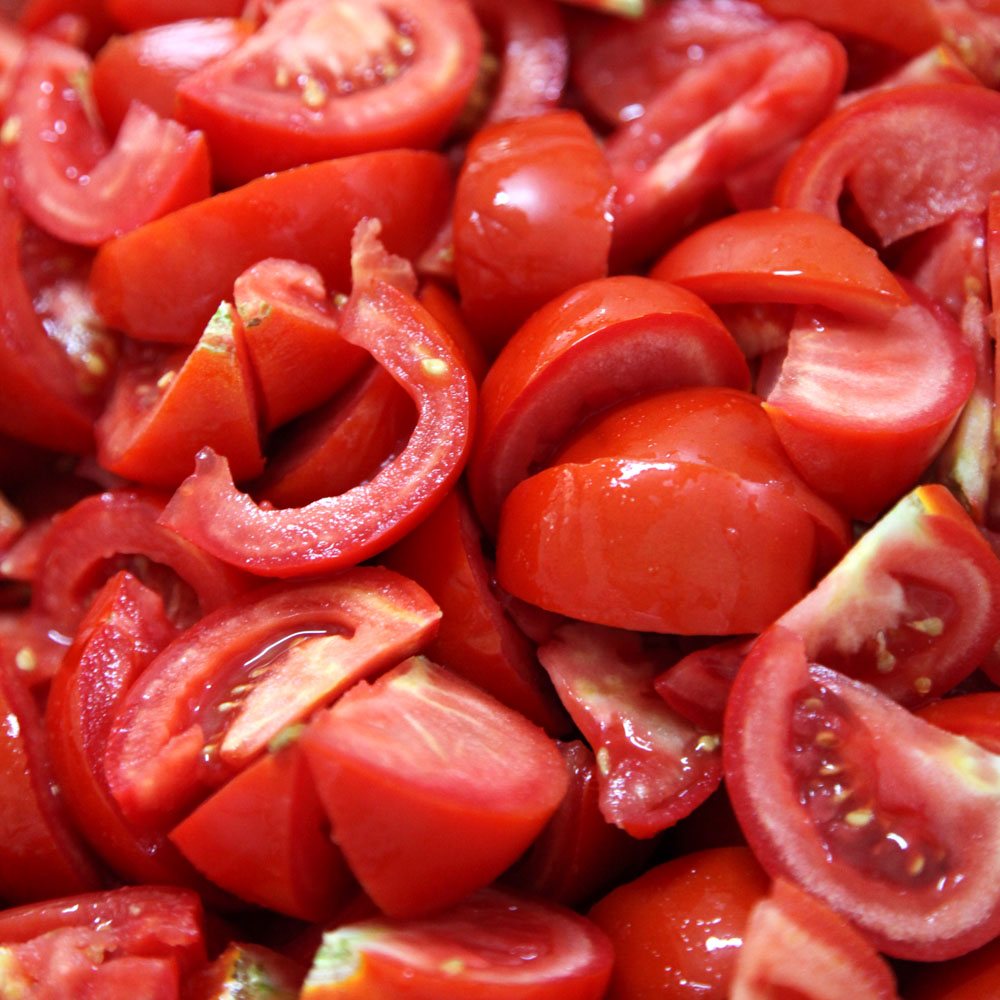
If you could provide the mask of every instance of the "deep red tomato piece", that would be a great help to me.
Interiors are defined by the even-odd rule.
[[[13,0],[18,25],[30,33],[47,34],[81,45],[88,51],[92,51],[104,43],[115,27],[103,0]]]
[[[218,16],[190,16],[172,23],[165,22],[126,34],[114,34],[95,56],[92,80],[93,94],[101,120],[111,134],[116,134],[134,99],[140,101],[164,118],[174,115],[176,86],[184,77],[233,50],[249,36],[255,26],[248,20],[218,14]],[[221,9],[228,3],[237,15],[242,5],[240,0],[211,0],[209,4]]]
[[[52,683],[46,707],[45,721],[53,768],[67,810],[78,830],[109,868],[130,882],[152,884],[197,884],[196,875],[164,837],[148,830],[139,830],[124,820],[108,789],[103,766],[106,741],[115,712],[130,685],[150,661],[177,633],[177,628],[165,618],[159,597],[124,571],[111,578],[96,597]]]
[[[612,229],[611,215],[612,177],[603,153],[585,120],[576,112],[561,110],[484,127],[470,141],[457,184],[453,213],[455,274],[464,312],[473,331],[492,356],[528,316],[551,299],[584,282],[603,277],[607,271]]]
[[[236,17],[241,13],[245,5],[244,0],[105,0],[104,5],[119,26],[131,31],[192,19]]]
[[[418,916],[457,903],[470,892],[487,886],[519,857],[554,814],[568,787],[567,772],[554,742],[533,724],[467,681],[424,658],[410,658],[372,684],[358,684],[312,721],[302,739],[321,799],[330,818],[334,838],[363,889],[383,912],[396,916]]]
[[[169,832],[170,839],[190,862],[211,881],[242,899],[306,921],[328,921],[343,903],[354,885],[341,854],[329,838],[329,827],[301,748],[293,736],[290,743],[270,749],[211,795]]]
[[[453,490],[421,524],[379,558],[382,563],[423,585],[442,609],[442,622],[436,636],[425,652],[431,659],[476,684],[554,735],[565,735],[570,726],[528,639],[505,614],[491,583],[491,572],[484,555],[482,533],[463,491]]]
[[[980,948],[960,957],[931,965],[922,962],[903,973],[902,986],[907,1000],[977,1000],[994,995],[1000,987],[1000,941],[995,939]]]
[[[91,62],[83,52],[37,35],[27,45],[8,104],[5,126],[4,161],[17,202],[39,226],[66,241],[94,246],[180,207],[208,196],[210,189],[208,150],[203,136],[188,131],[176,122],[160,118],[150,109],[136,102],[128,113],[114,145],[110,149],[87,104]]]
[[[1000,95],[984,87],[955,84],[927,84],[892,88],[856,101],[829,117],[807,137],[783,170],[775,192],[776,205],[809,210],[839,221],[842,196],[848,194],[865,224],[884,245],[929,228],[961,212],[984,212],[990,193],[1000,185]]]
[[[816,304],[868,320],[887,321],[897,309],[910,303],[908,295],[874,250],[837,223],[813,213],[778,209],[741,212],[708,224],[675,245],[652,269],[649,276],[683,286],[712,304],[730,302],[774,302]]]
[[[423,151],[391,150],[325,162],[263,178],[196,203],[102,246],[96,257],[91,284],[98,311],[110,325],[144,340],[194,343],[222,300],[230,297],[237,276],[267,257],[292,259],[318,268],[331,292],[348,288],[350,280],[350,242],[356,224],[363,218],[379,218],[386,248],[407,258],[415,257],[433,237],[445,214],[450,192],[448,165],[443,155]],[[199,267],[191,268],[193,248],[197,248]]]
[[[371,479],[337,496],[321,498],[301,508],[265,509],[235,489],[225,461],[209,449],[200,453],[195,473],[177,489],[163,520],[209,552],[260,575],[283,577],[327,571],[352,565],[383,550],[421,520],[451,488],[462,470],[471,445],[475,412],[475,385],[450,337],[411,295],[383,279],[379,270],[386,255],[377,240],[377,227],[359,226],[354,255],[356,273],[351,298],[345,306],[341,334],[348,342],[367,349],[415,401],[419,416],[404,448]]]
[[[228,183],[241,183],[270,171],[331,158],[383,149],[435,147],[448,135],[475,81],[482,44],[477,23],[467,0],[354,0],[332,5],[316,0],[284,0],[246,43],[181,81],[177,88],[179,117],[187,126],[203,130],[208,138],[216,174]]]
[[[386,1000],[443,1000],[476,996],[477,1000],[518,1000],[527,996],[541,1000],[600,1000],[604,995],[614,958],[607,936],[586,918],[553,902],[491,887],[474,893],[458,905],[425,918],[405,920],[377,918],[343,926],[326,935],[303,987],[301,1000],[368,1000],[375,995]]]
[[[589,414],[640,393],[689,385],[721,385],[749,389],[750,375],[744,356],[716,315],[697,296],[670,285],[635,276],[619,276],[593,281],[566,293],[541,308],[506,345],[482,384],[479,428],[468,471],[472,500],[485,527],[494,534],[503,500],[519,481],[542,465]]]
[[[766,893],[769,880],[746,847],[705,849],[658,865],[632,881],[614,889],[592,907],[588,915],[609,935],[615,950],[616,961],[607,1000],[725,1000],[751,907]]]
[[[727,787],[747,840],[768,872],[794,881],[852,921],[880,951],[899,957],[936,961],[962,954],[993,938],[1000,923],[996,854],[988,846],[1000,824],[1000,770],[997,757],[912,715],[876,689],[810,662],[801,640],[785,628],[775,625],[759,638],[738,673],[727,709],[723,740]]]
[[[861,934],[837,913],[787,880],[778,877],[765,898],[759,901],[750,912],[743,934],[743,942],[737,957],[730,995],[731,1000],[760,1000],[785,994],[807,996],[816,1000],[837,1000],[849,996],[862,1000],[897,1000],[895,977],[890,966]]]
[[[232,298],[242,322],[247,347],[261,398],[262,424],[269,431],[326,400],[351,380],[369,357],[366,351],[340,338],[337,310],[328,297],[322,277],[316,269],[293,261],[269,258],[254,265],[235,280]]]
[[[435,631],[441,613],[419,585],[378,567],[356,567],[335,576],[261,588],[205,617],[171,643],[133,684],[119,710],[106,745],[105,768],[110,789],[129,820],[154,825],[177,821],[189,808],[248,764],[286,727],[299,722],[363,676],[383,670],[420,649]]]
[[[1000,754],[1000,691],[990,691],[961,694],[935,701],[922,707],[918,713],[920,717],[950,732],[967,737],[994,754]]]
[[[638,838],[652,837],[690,813],[715,790],[721,777],[721,757],[718,751],[718,736],[699,729],[668,707],[654,690],[653,681],[663,667],[657,657],[644,651],[639,636],[575,623],[558,630],[553,640],[539,648],[539,658],[552,680],[560,697],[597,757],[601,812],[606,819]]]
[[[165,488],[175,487],[193,471],[196,455],[203,447],[213,447],[228,460],[233,475],[241,481],[254,478],[263,468],[255,389],[255,376],[241,319],[232,303],[222,302],[191,350],[168,348],[134,342],[125,350],[108,405],[95,425],[99,461],[103,467],[127,479]]]

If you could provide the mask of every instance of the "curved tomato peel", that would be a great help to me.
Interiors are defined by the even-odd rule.
[[[1000,857],[994,847],[1000,837],[1000,759],[972,743],[921,720],[872,687],[808,661],[802,640],[781,626],[773,626],[760,637],[741,667],[731,694],[722,737],[726,785],[742,828],[759,861],[773,875],[788,878],[851,920],[879,950],[896,957],[936,961],[961,954],[995,937],[1000,927]]]
[[[343,317],[342,338],[367,349],[407,391],[419,409],[416,424],[405,447],[371,479],[337,496],[321,498],[301,508],[264,509],[234,487],[225,459],[208,449],[198,455],[195,473],[178,488],[163,515],[163,523],[221,559],[263,576],[281,577],[329,571],[355,564],[380,552],[417,523],[457,480],[471,445],[475,411],[475,382],[449,336],[414,298],[394,286],[359,272]]]

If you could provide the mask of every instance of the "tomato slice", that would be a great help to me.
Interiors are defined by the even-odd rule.
[[[363,218],[379,218],[386,248],[409,258],[417,256],[438,229],[448,205],[450,182],[447,161],[439,154],[421,151],[391,150],[319,163],[265,177],[188,206],[100,247],[90,281],[98,311],[111,326],[141,339],[170,343],[196,341],[221,301],[232,296],[233,282],[251,266],[268,257],[292,259],[319,269],[329,290],[345,289],[350,281],[350,241],[355,225]],[[191,247],[198,247],[199,267],[191,268]]]
[[[475,384],[450,338],[412,296],[382,279],[371,267],[372,245],[384,256],[377,238],[377,228],[359,227],[354,257],[356,274],[351,298],[346,306],[341,334],[348,342],[367,348],[411,396],[418,408],[417,422],[404,449],[370,479],[337,496],[321,498],[302,508],[265,509],[235,490],[225,461],[209,449],[200,453],[195,473],[177,489],[163,520],[210,553],[264,576],[290,576],[337,569],[377,554],[425,516],[453,485],[462,469],[471,444],[475,411]]]
[[[727,710],[723,741],[727,788],[749,844],[769,873],[789,878],[852,921],[879,950],[898,957],[937,961],[964,953],[994,937],[1000,924],[996,852],[990,848],[1000,824],[1000,763],[995,756],[916,717],[873,688],[808,661],[802,641],[784,627],[774,626],[760,637],[737,675]]]
[[[722,776],[717,734],[705,733],[672,711],[654,691],[653,680],[663,667],[656,657],[644,651],[636,635],[577,624],[558,629],[555,638],[539,648],[539,658],[552,679],[561,698],[597,757],[601,812],[607,820],[636,837],[652,837],[690,813],[714,791]]]
[[[898,87],[870,95],[833,114],[808,136],[784,168],[775,191],[775,204],[809,210],[839,221],[841,197],[848,192],[866,225],[884,245],[935,225],[961,212],[984,212],[990,192],[1000,187],[1000,95],[984,87],[944,83]]]
[[[88,105],[91,62],[83,52],[37,35],[28,42],[10,101],[5,126],[4,160],[17,200],[27,214],[41,227],[66,241],[95,246],[179,207],[208,196],[210,189],[208,150],[203,136],[189,132],[176,122],[159,118],[152,110],[136,102],[128,113],[113,148],[109,149]]]
[[[205,617],[167,647],[131,687],[118,712],[106,745],[105,770],[111,791],[129,820],[149,826],[176,821],[210,789],[221,785],[263,751],[284,728],[302,720],[364,675],[382,670],[419,649],[435,631],[441,613],[421,588],[395,573],[377,567],[358,567],[320,581],[309,580],[259,589]]]
[[[118,25],[132,31],[190,19],[236,17],[244,8],[244,0],[104,0],[104,6]]]
[[[791,210],[771,209],[740,212],[704,226],[675,245],[652,269],[649,276],[683,286],[712,304],[723,302],[777,302],[821,305],[865,320],[886,321],[899,308],[909,304],[909,296],[873,250],[840,225],[816,214]]]
[[[212,151],[214,171],[227,183],[241,183],[265,173],[315,161],[381,149],[434,147],[449,133],[475,81],[483,41],[467,0],[353,0],[333,5],[317,0],[284,0],[247,42],[182,80],[177,88],[179,117],[187,126],[205,131]]]
[[[695,295],[665,283],[635,276],[618,276],[587,283],[545,304],[506,345],[482,384],[479,428],[468,472],[472,499],[485,528],[494,534],[504,498],[526,475],[541,466],[589,414],[639,393],[688,385],[721,385],[748,389],[750,376],[745,358],[717,316]]]
[[[615,955],[605,934],[587,919],[555,903],[491,887],[478,891],[452,908],[421,919],[401,920],[377,918],[348,925],[326,934],[302,989],[301,1000],[363,1000],[375,996],[391,1000],[437,1000],[474,996],[482,1000],[512,1000],[529,996],[544,1000],[600,1000],[604,995]]]

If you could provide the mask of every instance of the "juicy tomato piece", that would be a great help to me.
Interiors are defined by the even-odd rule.
[[[884,246],[931,227],[959,213],[985,211],[990,193],[1000,185],[1000,95],[984,87],[955,84],[918,84],[881,91],[854,102],[828,118],[809,135],[788,162],[775,189],[775,204],[812,211],[840,221],[841,198],[847,193],[865,225]]]
[[[449,133],[475,81],[482,44],[477,22],[466,0],[357,0],[331,5],[320,0],[284,0],[246,43],[182,80],[177,89],[179,117],[187,126],[203,130],[209,140],[215,173],[229,183],[241,183],[265,173],[330,158],[383,149],[435,147]]]
[[[131,31],[192,19],[237,17],[243,9],[245,0],[104,0],[104,6],[117,24]]]
[[[474,996],[480,1000],[512,1000],[530,995],[541,1000],[600,1000],[604,995],[614,957],[607,936],[589,920],[557,903],[490,887],[474,893],[455,906],[424,918],[404,920],[379,917],[346,925],[326,934],[302,989],[301,1000],[364,1000],[373,996],[393,1000],[435,1000]]]
[[[306,921],[322,921],[330,919],[355,886],[340,852],[329,838],[329,826],[301,748],[294,737],[283,745],[280,735],[275,746],[222,786],[170,831],[169,837],[188,860],[212,882],[245,900]],[[266,813],[267,825],[259,823],[261,815]]]
[[[165,618],[161,599],[130,574],[122,572],[113,576],[98,594],[53,680],[46,707],[45,722],[54,773],[67,809],[77,829],[110,868],[128,881],[150,884],[196,884],[196,875],[164,837],[151,831],[141,831],[126,822],[110,794],[103,770],[105,745],[115,712],[130,685],[160,650],[177,635],[177,628]]]
[[[188,131],[176,122],[160,118],[150,109],[136,102],[127,114],[114,146],[110,149],[88,106],[91,62],[82,51],[39,36],[28,42],[8,105],[4,133],[4,161],[18,203],[39,226],[66,241],[94,246],[180,207],[210,195],[208,150],[203,136]]]
[[[472,0],[472,6],[478,20],[488,34],[484,63],[491,57],[499,63],[493,79],[479,80],[471,98],[473,105],[480,99],[485,105],[480,117],[488,123],[511,120],[543,113],[554,108],[562,97],[569,71],[569,46],[559,5],[551,0]],[[480,118],[474,105],[472,119]],[[467,107],[462,118],[468,118],[471,110]]]
[[[296,961],[283,954],[259,944],[232,941],[211,965],[194,975],[185,985],[189,1000],[227,1000],[238,997],[248,1000],[297,1000],[307,969]]]
[[[506,345],[482,384],[479,428],[469,467],[470,490],[476,510],[488,531],[495,533],[502,501],[519,481],[547,460],[589,414],[640,393],[689,385],[720,385],[749,389],[750,375],[744,356],[716,315],[697,296],[662,282],[634,276],[618,276],[587,283],[554,299],[535,313]]]
[[[73,636],[97,589],[118,570],[125,567],[162,595],[168,618],[184,628],[247,589],[248,579],[158,523],[167,498],[151,492],[120,490],[88,496],[57,516],[41,547],[33,597],[33,609],[63,634]]]
[[[895,977],[889,965],[862,935],[837,913],[787,880],[779,878],[774,883],[768,895],[754,906],[747,920],[732,982],[730,1000],[764,1000],[784,993],[823,1000],[836,1000],[848,996],[864,1000],[896,1000]]]
[[[657,865],[633,881],[615,888],[589,910],[589,917],[609,935],[615,950],[615,965],[607,998],[611,1000],[726,1000],[749,913],[769,887],[767,877],[746,846],[703,850]]]
[[[488,885],[521,855],[555,812],[568,788],[568,777],[555,743],[534,725],[469,682],[421,657],[407,660],[372,684],[358,684],[312,721],[302,739],[323,805],[330,817],[334,838],[363,889],[382,911],[394,916],[419,916],[456,903],[469,893]]]
[[[429,658],[476,684],[551,733],[565,735],[569,723],[527,638],[506,615],[491,585],[491,572],[484,555],[482,534],[463,491],[453,490],[422,523],[380,557],[380,562],[423,585],[442,610],[442,622],[437,634],[425,651]]]
[[[602,150],[580,114],[570,111],[554,111],[525,119],[493,125],[480,130],[470,141],[455,192],[453,237],[455,274],[464,312],[474,333],[483,341],[489,353],[494,355],[523,321],[546,302],[580,284],[606,275],[611,238],[612,177]]]
[[[254,373],[240,316],[229,302],[222,302],[193,349],[173,349],[132,342],[125,351],[108,404],[95,426],[99,462],[103,467],[127,479],[167,488],[176,486],[192,472],[196,454],[204,447],[213,447],[226,456],[235,477],[243,481],[260,474],[264,466],[257,420]]]
[[[97,309],[110,325],[142,340],[194,343],[222,300],[230,298],[235,280],[251,266],[268,257],[292,259],[319,269],[329,290],[345,289],[350,283],[350,242],[355,225],[363,218],[379,218],[386,248],[409,258],[417,255],[436,232],[445,214],[450,188],[447,161],[437,153],[407,150],[391,150],[325,162],[263,178],[188,206],[100,247],[90,281]],[[198,268],[191,268],[191,246],[198,247]]]
[[[996,854],[987,846],[1000,825],[1000,760],[974,744],[919,719],[874,688],[809,661],[801,639],[777,624],[759,638],[740,669],[730,697],[723,736],[726,782],[739,821],[756,856],[772,875],[790,879],[853,922],[878,949],[894,956],[935,961],[964,953],[996,936],[1000,920]]]
[[[610,124],[623,124],[641,117],[657,94],[688,69],[697,69],[706,56],[723,46],[772,26],[775,22],[762,11],[760,5],[744,0],[674,0],[667,4],[653,4],[641,18],[610,22],[606,19],[584,22],[581,30],[574,33],[572,76],[589,109]]]
[[[439,280],[432,279],[424,281],[418,292],[419,300],[449,334],[462,354],[477,384],[480,385],[490,365],[484,347],[474,336],[462,314],[460,305],[453,293],[445,288]]]
[[[343,340],[338,333],[339,323],[335,307],[328,297],[322,277],[316,269],[293,261],[270,258],[254,265],[235,280],[233,291],[233,301],[241,319],[248,351],[259,388],[264,430],[270,430],[322,403],[350,381],[369,357],[366,351]]]
[[[1000,691],[985,691],[957,695],[927,704],[918,711],[920,717],[948,731],[972,740],[992,753],[1000,755]]]
[[[475,385],[452,341],[414,297],[384,279],[375,261],[384,257],[374,224],[360,226],[354,251],[355,277],[352,295],[345,308],[341,335],[349,342],[368,349],[415,401],[419,414],[405,448],[370,479],[337,496],[321,498],[302,508],[265,509],[234,488],[225,460],[208,449],[200,453],[195,473],[176,490],[164,520],[209,552],[263,576],[287,576],[326,571],[352,565],[383,550],[423,518],[450,489],[463,468],[471,443],[475,413]]]
[[[255,496],[280,508],[303,507],[324,497],[336,496],[374,477],[383,465],[403,449],[413,429],[416,414],[412,398],[379,363],[371,363],[367,370],[326,404],[283,429],[279,440],[273,442],[265,473],[251,488]]]
[[[101,120],[112,135],[117,133],[133,99],[138,100],[164,118],[174,115],[176,87],[183,78],[233,50],[249,36],[254,27],[252,22],[232,16],[193,17],[123,34],[114,34],[95,56],[92,79],[93,94]],[[242,3],[229,1],[229,5],[238,11]],[[220,0],[215,6],[224,6],[227,0]]]
[[[556,812],[526,852],[502,877],[503,884],[576,908],[589,903],[626,877],[640,870],[652,854],[657,844],[655,839],[639,840],[605,820],[600,810],[599,773],[596,757],[591,748],[578,739],[558,744],[570,778],[569,788]]]
[[[605,147],[616,185],[612,264],[613,268],[647,259],[695,222],[728,175],[809,132],[828,113],[845,81],[847,62],[843,48],[833,36],[803,21],[776,26],[716,50],[689,74],[683,74],[657,95],[640,118],[623,126],[610,137]]]
[[[103,0],[12,0],[16,9],[16,20],[19,26],[28,32],[51,36],[84,47],[87,52],[96,50],[108,37],[115,27]]]
[[[1000,987],[1000,941],[995,940],[970,953],[948,961],[921,965],[912,970],[913,975],[903,976],[903,986],[907,1000],[976,1000],[993,995]]]
[[[395,573],[377,567],[358,567],[320,581],[310,580],[259,589],[201,619],[163,650],[130,688],[118,712],[106,745],[105,770],[112,793],[129,820],[151,826],[177,820],[210,789],[222,785],[256,756],[286,727],[298,722],[363,676],[384,669],[419,649],[435,631],[441,613],[421,588]]]
[[[723,302],[777,302],[821,305],[852,316],[875,321],[887,321],[898,308],[909,304],[909,296],[872,248],[838,224],[814,213],[774,209],[740,212],[704,226],[674,246],[650,271],[650,277],[672,282],[695,293],[711,304]]]
[[[882,325],[853,321],[828,311],[803,307],[797,315],[778,380],[767,393],[765,407],[792,462],[811,487],[850,516],[870,522],[914,484],[946,440],[974,386],[976,374],[974,358],[954,321],[942,310],[919,298]]]

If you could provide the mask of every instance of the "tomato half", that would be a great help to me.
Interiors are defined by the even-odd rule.
[[[209,140],[215,173],[229,183],[239,183],[272,171],[325,159],[381,149],[434,147],[449,133],[475,80],[482,45],[478,25],[466,0],[353,0],[333,5],[317,0],[284,0],[247,42],[178,83],[178,115],[187,126],[203,130]]]

